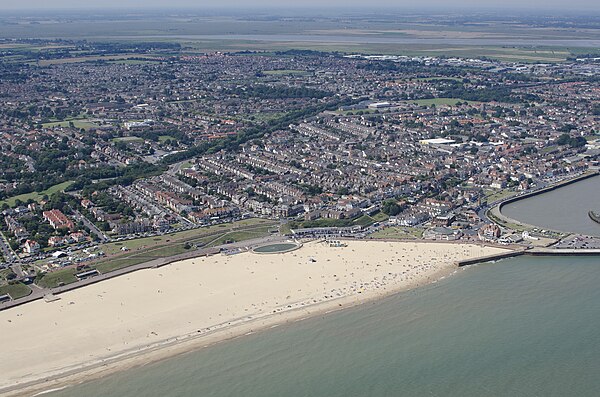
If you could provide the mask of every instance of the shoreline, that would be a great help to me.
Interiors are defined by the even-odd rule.
[[[349,295],[303,308],[298,308],[278,313],[269,313],[264,316],[203,334],[195,335],[194,333],[181,336],[174,340],[167,340],[147,348],[108,357],[102,360],[80,367],[69,369],[65,372],[43,376],[44,380],[35,381],[5,389],[0,389],[0,396],[12,397],[31,396],[38,396],[103,378],[122,371],[139,368],[173,358],[187,353],[191,353],[223,343],[278,327],[284,326],[368,304],[374,304],[384,299],[398,294],[434,284],[463,270],[455,264],[439,271],[436,278],[428,281],[390,291],[364,295],[364,300],[356,300],[357,296]]]
[[[159,340],[147,345],[134,347],[82,363],[63,367],[23,379],[22,383],[13,384],[0,389],[0,395],[13,396],[35,395],[101,378],[117,372],[150,364],[239,337],[279,326],[377,301],[396,294],[432,284],[459,271],[458,261],[443,262],[436,270],[408,282],[399,282],[374,289],[337,296],[326,300],[307,305],[296,303],[281,306],[271,312],[250,313],[241,317],[232,318],[207,328]],[[468,245],[456,245],[463,248]],[[390,244],[376,242],[373,244]],[[278,254],[274,256],[286,255]]]
[[[581,175],[552,184],[543,188],[507,198],[502,200],[486,211],[488,214],[489,219],[494,223],[502,227],[506,227],[510,229],[511,228],[504,225],[509,224],[514,224],[526,229],[543,229],[559,235],[581,234],[586,235],[583,233],[576,233],[564,231],[538,225],[533,225],[511,217],[502,212],[503,206],[520,201],[525,200],[554,191],[591,178],[600,177],[600,171],[594,171],[592,172],[587,172]],[[493,217],[489,217],[490,213]]]

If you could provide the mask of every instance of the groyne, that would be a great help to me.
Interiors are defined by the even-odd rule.
[[[458,266],[460,267],[472,265],[480,263],[490,262],[519,256],[523,255],[526,252],[523,250],[516,250],[502,253],[475,258],[462,260],[457,262]]]

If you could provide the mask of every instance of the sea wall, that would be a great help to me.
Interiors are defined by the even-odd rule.
[[[574,183],[594,177],[599,176],[600,172],[594,171],[595,172],[587,173],[575,178],[560,182],[560,183],[521,195],[511,197],[505,200],[498,204],[498,209],[501,214],[502,206],[531,197],[546,193]]]

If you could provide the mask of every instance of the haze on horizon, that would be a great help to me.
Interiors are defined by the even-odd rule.
[[[454,8],[465,9],[522,9],[537,10],[541,12],[553,10],[577,11],[585,10],[591,12],[600,11],[600,2],[596,0],[574,0],[567,2],[563,0],[534,0],[528,1],[512,0],[422,0],[416,6],[414,1],[402,0],[373,0],[367,3],[363,0],[304,0],[291,2],[287,1],[267,0],[248,1],[238,0],[168,0],[91,0],[83,2],[79,0],[52,0],[50,4],[48,0],[24,0],[20,2],[4,1],[0,0],[0,10],[31,10],[90,9],[138,8],[142,10],[146,9],[169,8],[238,8],[242,9],[261,8],[334,8],[338,7],[343,10],[349,7],[370,8],[404,8],[409,9],[435,7],[442,9],[450,9]]]

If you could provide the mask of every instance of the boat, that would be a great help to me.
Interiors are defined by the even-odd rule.
[[[588,213],[588,216],[595,222],[600,224],[600,214],[596,213],[595,212],[590,210]]]

